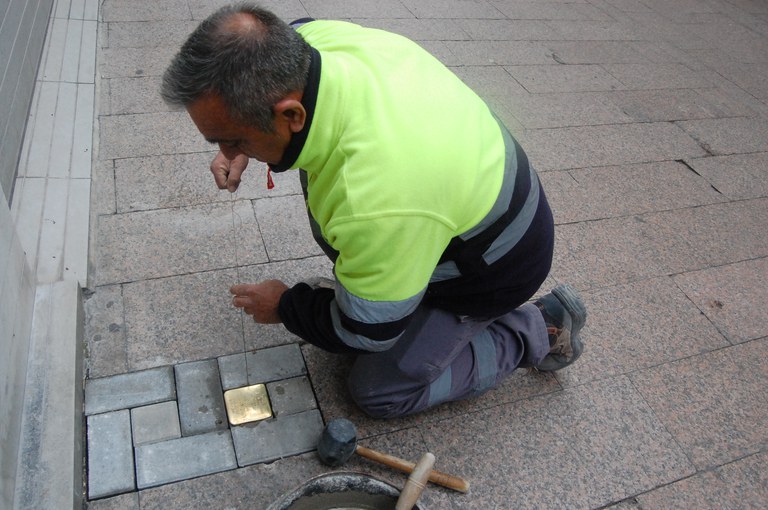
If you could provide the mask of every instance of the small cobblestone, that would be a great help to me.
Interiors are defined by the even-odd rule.
[[[252,464],[271,461],[288,456],[304,453],[315,449],[320,435],[323,429],[323,422],[319,410],[311,410],[305,412],[281,416],[274,419],[261,421],[256,423],[239,426],[234,426],[231,430],[237,456],[238,465],[242,467]]]
[[[177,403],[174,401],[165,402],[137,408],[131,410],[131,423],[134,446],[167,440],[181,437],[181,433]]]
[[[122,410],[89,416],[87,420],[88,460],[88,494],[90,499],[105,497],[134,490],[134,461],[131,440],[131,433],[130,416],[128,410]]]
[[[271,402],[273,413],[278,416],[286,414],[292,414],[317,408],[316,400],[309,381],[307,377],[302,376],[295,378],[272,382],[267,384],[267,389]]]
[[[176,393],[172,366],[167,366],[136,372],[123,374],[101,378],[87,380],[85,387],[85,415],[90,415],[156,403],[176,398]]]
[[[307,373],[302,354],[298,344],[290,344],[282,346],[264,349],[246,353],[248,384],[258,384],[305,375]]]
[[[181,430],[183,437],[228,428],[225,406],[217,361],[213,359],[176,365],[175,369],[178,398],[178,404]]]

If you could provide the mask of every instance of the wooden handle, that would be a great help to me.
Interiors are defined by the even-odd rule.
[[[406,473],[411,473],[417,464],[393,456],[358,445],[355,450],[358,455],[383,464]],[[469,483],[462,478],[444,473],[436,470],[432,470],[429,476],[429,481],[450,489],[465,493],[469,490]]]
[[[407,482],[402,491],[395,506],[395,510],[411,510],[421,495],[424,489],[435,462],[435,456],[428,452],[423,455],[415,466],[409,477]]]

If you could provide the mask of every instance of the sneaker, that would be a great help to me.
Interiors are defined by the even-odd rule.
[[[535,368],[540,371],[554,371],[559,370],[573,363],[583,353],[584,345],[580,337],[580,332],[586,321],[587,315],[585,306],[576,290],[568,284],[556,286],[550,294],[543,296],[534,303],[540,310],[546,324],[551,349],[549,354]]]

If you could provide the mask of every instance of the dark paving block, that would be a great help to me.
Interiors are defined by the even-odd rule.
[[[130,415],[128,410],[123,410],[89,416],[87,421],[88,453],[88,498],[93,499],[105,497],[131,491],[135,489],[133,451],[131,441],[131,432]]]
[[[85,383],[85,414],[90,415],[110,411],[151,404],[176,398],[176,391],[172,367],[159,367],[153,369],[94,379],[88,379]]]
[[[248,385],[246,359],[245,353],[240,353],[218,358],[219,371],[221,379],[222,389],[225,390],[247,386]]]
[[[768,453],[762,452],[739,460],[712,470],[699,473],[691,477],[637,496],[643,510],[660,510],[674,508],[762,508],[768,500]]]
[[[267,389],[274,414],[279,417],[284,415],[296,413],[318,408],[309,379],[306,377],[295,378],[272,382],[267,384]]]
[[[738,199],[755,198],[768,196],[768,172],[764,172],[768,165],[768,152],[691,159],[687,162],[720,192],[731,199]]]
[[[188,436],[226,429],[228,424],[217,360],[212,359],[202,361],[179,364],[174,367],[176,379],[179,414],[182,436]]]
[[[240,313],[231,304],[230,287],[238,282],[236,269],[229,269],[133,283],[124,286],[125,311],[128,330],[128,351],[129,365],[132,370],[177,363],[190,360],[213,358],[243,351],[243,337]]]
[[[273,419],[237,426],[231,428],[238,463],[241,467],[255,463],[268,462],[281,458],[311,451],[315,449],[324,425],[319,410],[311,410],[300,413],[280,416]]]
[[[580,359],[571,366],[556,373],[555,377],[565,386],[572,386],[594,380],[609,378],[728,346],[727,342],[707,318],[703,316],[689,298],[675,285],[676,281],[666,276],[642,281],[595,290],[583,295],[589,314],[586,326],[582,334],[586,347]]]
[[[699,470],[715,467],[763,450],[768,438],[768,430],[764,425],[768,420],[768,409],[764,404],[764,393],[768,380],[768,367],[763,360],[768,340],[761,339],[638,372],[631,376],[633,382],[665,427]]]
[[[733,343],[739,343],[768,336],[768,326],[765,319],[764,303],[768,302],[768,286],[754,283],[763,281],[768,272],[768,257],[733,264],[710,268],[699,271],[677,275],[674,279],[676,283],[728,340]]]
[[[503,501],[504,508],[596,508],[679,479],[696,472],[687,457],[626,377],[582,386],[551,395],[500,406],[463,416],[461,420],[429,423],[419,426],[428,448],[441,460],[440,470],[461,474],[472,482],[471,497],[462,500],[460,508],[469,510],[495,508]],[[504,469],[486,469],[487,465],[508,466]],[[481,466],[476,459],[484,459]]]
[[[230,433],[226,431],[219,431],[139,446],[135,449],[136,461],[137,484],[139,489],[156,486],[236,468],[237,465]]]
[[[305,375],[306,369],[299,345],[295,343],[281,346],[263,349],[246,353],[246,360],[249,384],[258,384]]]
[[[226,268],[242,264],[247,265],[266,261],[267,257],[261,242],[259,227],[249,200],[235,202],[138,212],[101,217],[99,222],[97,265],[100,284],[155,278],[191,272],[199,272]]]
[[[131,409],[131,425],[133,442],[134,446],[167,440],[181,437],[179,418],[178,406],[176,401],[169,401]]]

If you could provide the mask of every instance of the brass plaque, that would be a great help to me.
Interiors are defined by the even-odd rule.
[[[228,390],[224,393],[224,397],[229,421],[231,425],[236,425],[263,420],[272,417],[272,412],[267,393],[264,383],[255,385]]]

